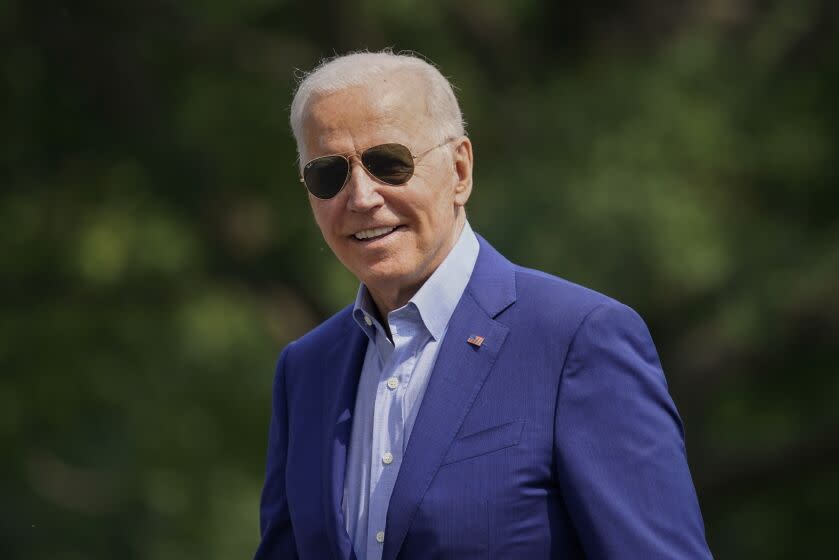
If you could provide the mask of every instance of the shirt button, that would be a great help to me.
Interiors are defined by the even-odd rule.
[[[394,390],[398,387],[399,383],[399,380],[395,377],[390,377],[387,381],[387,387],[392,390]]]
[[[365,323],[369,326],[372,326],[372,320],[369,316],[365,315],[364,318]]]
[[[393,462],[394,458],[391,452],[385,452],[382,457],[382,461],[385,465],[389,465]]]
[[[383,543],[384,541],[385,535],[384,531],[380,531],[376,533],[376,541],[379,543]]]

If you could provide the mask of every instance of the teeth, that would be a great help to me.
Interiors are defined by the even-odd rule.
[[[377,228],[365,230],[355,233],[354,236],[356,239],[361,240],[379,236],[389,233],[397,228],[394,227],[380,227],[382,228]]]

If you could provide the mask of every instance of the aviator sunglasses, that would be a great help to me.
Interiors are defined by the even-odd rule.
[[[390,143],[373,146],[362,151],[359,157],[361,164],[368,174],[379,181],[392,186],[405,185],[413,175],[416,162],[433,150],[451,142],[455,138],[450,138],[414,156],[407,147],[398,143]],[[304,165],[301,180],[312,195],[320,199],[331,199],[343,189],[351,174],[351,164],[350,159],[354,154],[335,154],[315,158]]]

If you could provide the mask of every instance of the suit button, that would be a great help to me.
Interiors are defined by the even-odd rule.
[[[387,381],[387,385],[389,389],[394,390],[398,387],[399,384],[399,380],[395,377],[390,377]]]
[[[383,543],[384,541],[385,536],[384,531],[380,531],[376,533],[376,541],[379,543]]]
[[[389,465],[393,462],[394,458],[391,452],[385,452],[382,457],[382,461],[385,465]]]

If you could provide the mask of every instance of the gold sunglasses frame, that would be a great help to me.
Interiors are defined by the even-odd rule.
[[[440,143],[425,150],[417,155],[414,155],[408,147],[403,144],[396,142],[391,142],[370,146],[361,151],[330,154],[317,157],[310,160],[305,163],[302,168],[304,170],[313,163],[321,159],[339,157],[343,159],[347,162],[347,173],[339,189],[331,197],[321,197],[312,192],[312,191],[306,183],[303,173],[299,173],[299,181],[305,186],[307,190],[312,196],[321,200],[329,200],[337,196],[345,187],[352,173],[352,158],[356,159],[367,175],[377,182],[391,186],[400,186],[406,184],[413,176],[414,171],[412,168],[411,175],[406,181],[399,183],[390,183],[378,177],[369,170],[364,164],[362,158],[363,154],[372,149],[378,148],[391,145],[398,145],[404,147],[407,151],[415,164],[426,155],[434,150],[452,142],[460,137],[450,137]]]

